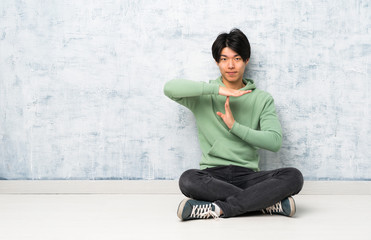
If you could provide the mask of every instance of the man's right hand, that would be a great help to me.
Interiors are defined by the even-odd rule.
[[[242,90],[237,90],[224,87],[220,86],[219,89],[219,95],[228,96],[238,97],[248,93],[250,93],[253,91],[251,90],[244,91]]]

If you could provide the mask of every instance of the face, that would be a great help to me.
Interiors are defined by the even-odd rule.
[[[219,64],[217,61],[217,64],[219,68],[222,75],[223,81],[224,84],[235,85],[242,83],[242,80],[245,69],[248,63],[248,60],[244,61],[243,60],[240,55],[231,49],[227,47],[226,47],[222,49],[221,54],[219,61]]]

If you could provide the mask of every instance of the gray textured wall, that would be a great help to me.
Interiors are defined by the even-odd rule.
[[[260,1],[113,1],[83,0],[57,1],[23,1],[1,0],[0,5],[0,177],[11,179],[176,179],[187,168],[197,167],[200,156],[194,118],[188,110],[164,97],[162,89],[165,82],[176,77],[199,81],[207,81],[220,75],[211,55],[211,44],[219,33],[237,27],[246,33],[252,45],[252,55],[246,75],[255,80],[258,87],[272,93],[284,131],[284,144],[279,153],[262,152],[261,169],[294,166],[302,170],[306,179],[371,179],[370,127],[371,25],[370,1],[355,0],[343,1],[334,0],[314,1],[310,0]]]

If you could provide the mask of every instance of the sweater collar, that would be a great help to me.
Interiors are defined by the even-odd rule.
[[[246,86],[238,90],[252,90],[256,89],[256,87],[254,81],[251,79],[243,78],[243,81],[245,85]],[[224,83],[222,81],[222,76],[221,76],[216,79],[216,80],[219,84],[220,85],[225,87]]]

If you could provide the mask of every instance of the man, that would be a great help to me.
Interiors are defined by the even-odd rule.
[[[284,168],[271,171],[258,171],[259,158],[257,150],[261,148],[272,151],[279,151],[282,140],[281,126],[276,114],[273,97],[269,94],[256,88],[253,80],[242,78],[250,57],[250,45],[246,36],[238,29],[234,29],[229,33],[220,34],[212,45],[212,53],[217,65],[220,69],[221,77],[208,83],[183,80],[173,80],[166,83],[164,87],[164,92],[166,96],[190,109],[195,116],[197,124],[202,157],[200,163],[200,169],[190,169],[183,173],[178,181],[182,193],[188,197],[179,204],[177,215],[182,220],[187,220],[205,218],[232,217],[250,212],[261,211],[265,213],[293,216],[296,211],[295,201],[291,196],[299,193],[303,185],[303,177],[300,171],[294,168]]]

